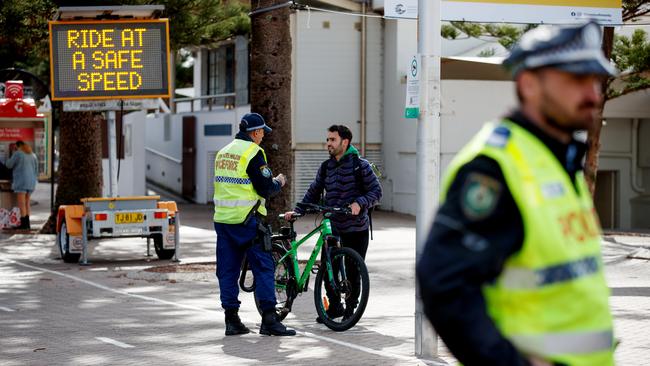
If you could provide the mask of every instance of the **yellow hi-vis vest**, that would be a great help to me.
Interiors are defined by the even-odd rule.
[[[249,163],[256,155],[261,150],[266,162],[266,156],[263,149],[253,142],[236,139],[219,151],[215,159],[214,182],[214,198],[215,212],[213,218],[214,222],[228,224],[239,224],[243,222],[250,211],[260,199],[261,203],[257,211],[266,216],[265,199],[257,194],[246,171]]]
[[[613,354],[614,349],[612,320],[608,301],[609,291],[604,276],[600,248],[601,230],[582,171],[576,175],[576,188],[569,176],[549,149],[537,138],[522,127],[506,120],[498,124],[488,123],[479,133],[453,160],[443,181],[442,200],[461,167],[481,154],[496,161],[504,174],[505,180],[522,216],[524,228],[524,241],[521,249],[506,260],[503,271],[493,284],[484,285],[483,290],[488,313],[502,334],[511,341],[520,352],[573,366],[614,365]]]

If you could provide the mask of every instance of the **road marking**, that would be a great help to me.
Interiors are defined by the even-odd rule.
[[[0,306],[0,310],[7,312],[15,312],[15,310],[7,307],[4,307]]]
[[[134,348],[135,346],[121,342],[115,340],[110,338],[104,337],[96,337],[94,338],[105,343],[111,344],[122,348]]]
[[[178,303],[147,296],[131,293],[127,291],[112,288],[68,274],[39,267],[9,259],[0,258],[1,261],[52,274],[70,279],[103,290],[147,301],[159,303],[196,311],[215,314],[222,315],[221,311],[207,309],[195,306]],[[435,366],[447,366],[447,363],[421,359],[411,356],[401,355],[374,349],[347,342],[341,341],[331,338],[314,334],[306,331],[302,331],[294,327],[300,335],[324,341],[367,353],[404,361],[413,361]],[[248,319],[241,319],[247,322],[254,322]],[[98,338],[97,339],[101,340],[110,338]],[[120,342],[113,341],[119,343],[124,344]],[[126,345],[130,347],[134,346]]]

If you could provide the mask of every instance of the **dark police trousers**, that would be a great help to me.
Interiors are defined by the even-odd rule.
[[[238,281],[244,256],[246,254],[255,279],[255,292],[263,310],[269,310],[274,309],[276,302],[274,287],[274,277],[275,271],[274,264],[271,254],[262,250],[261,246],[257,241],[257,219],[253,218],[246,226],[242,224],[230,224],[214,223],[214,227],[217,234],[216,257],[216,274],[219,282],[221,303],[224,309],[238,309],[240,305],[238,298],[239,290]],[[254,240],[255,244],[251,245]]]

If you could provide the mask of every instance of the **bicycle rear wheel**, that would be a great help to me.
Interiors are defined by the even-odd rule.
[[[287,253],[286,243],[278,241],[273,243],[271,254],[275,263],[275,284],[276,306],[276,311],[280,319],[283,320],[291,310],[292,304],[297,294],[296,282],[293,265],[289,257],[282,261],[279,260]],[[255,302],[258,311],[262,316],[263,312],[256,294],[254,294]]]
[[[318,316],[327,327],[335,331],[344,331],[354,326],[361,318],[365,310],[369,295],[369,278],[367,268],[363,259],[357,252],[350,248],[338,248],[332,250],[330,255],[333,277],[333,285],[330,281],[325,263],[321,264],[315,280],[314,300]]]

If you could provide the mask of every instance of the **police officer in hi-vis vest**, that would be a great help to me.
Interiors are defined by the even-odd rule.
[[[573,137],[576,131],[587,130],[600,121],[596,115],[603,101],[601,80],[615,74],[615,69],[601,52],[601,28],[595,22],[577,26],[541,26],[526,33],[503,63],[515,80],[519,108],[502,119],[489,123],[461,150],[450,164],[441,186],[441,203],[424,250],[418,260],[416,272],[426,315],[454,356],[465,365],[563,365],[600,366],[613,365],[614,342],[611,316],[600,248],[601,231],[581,166],[587,146]]]
[[[265,202],[269,197],[279,192],[287,181],[283,174],[273,177],[263,149],[259,146],[266,132],[272,132],[261,115],[256,113],[250,113],[243,116],[239,126],[239,131],[234,140],[218,152],[215,161],[214,184],[214,225],[217,236],[216,261],[221,303],[225,311],[226,335],[246,334],[250,331],[241,321],[238,315],[238,310],[240,306],[238,280],[244,255],[246,255],[256,281],[255,291],[263,312],[260,334],[283,336],[296,335],[295,331],[286,328],[278,319],[275,311],[276,299],[274,289],[274,262],[270,253],[264,250],[258,237],[258,221],[267,214]]]

